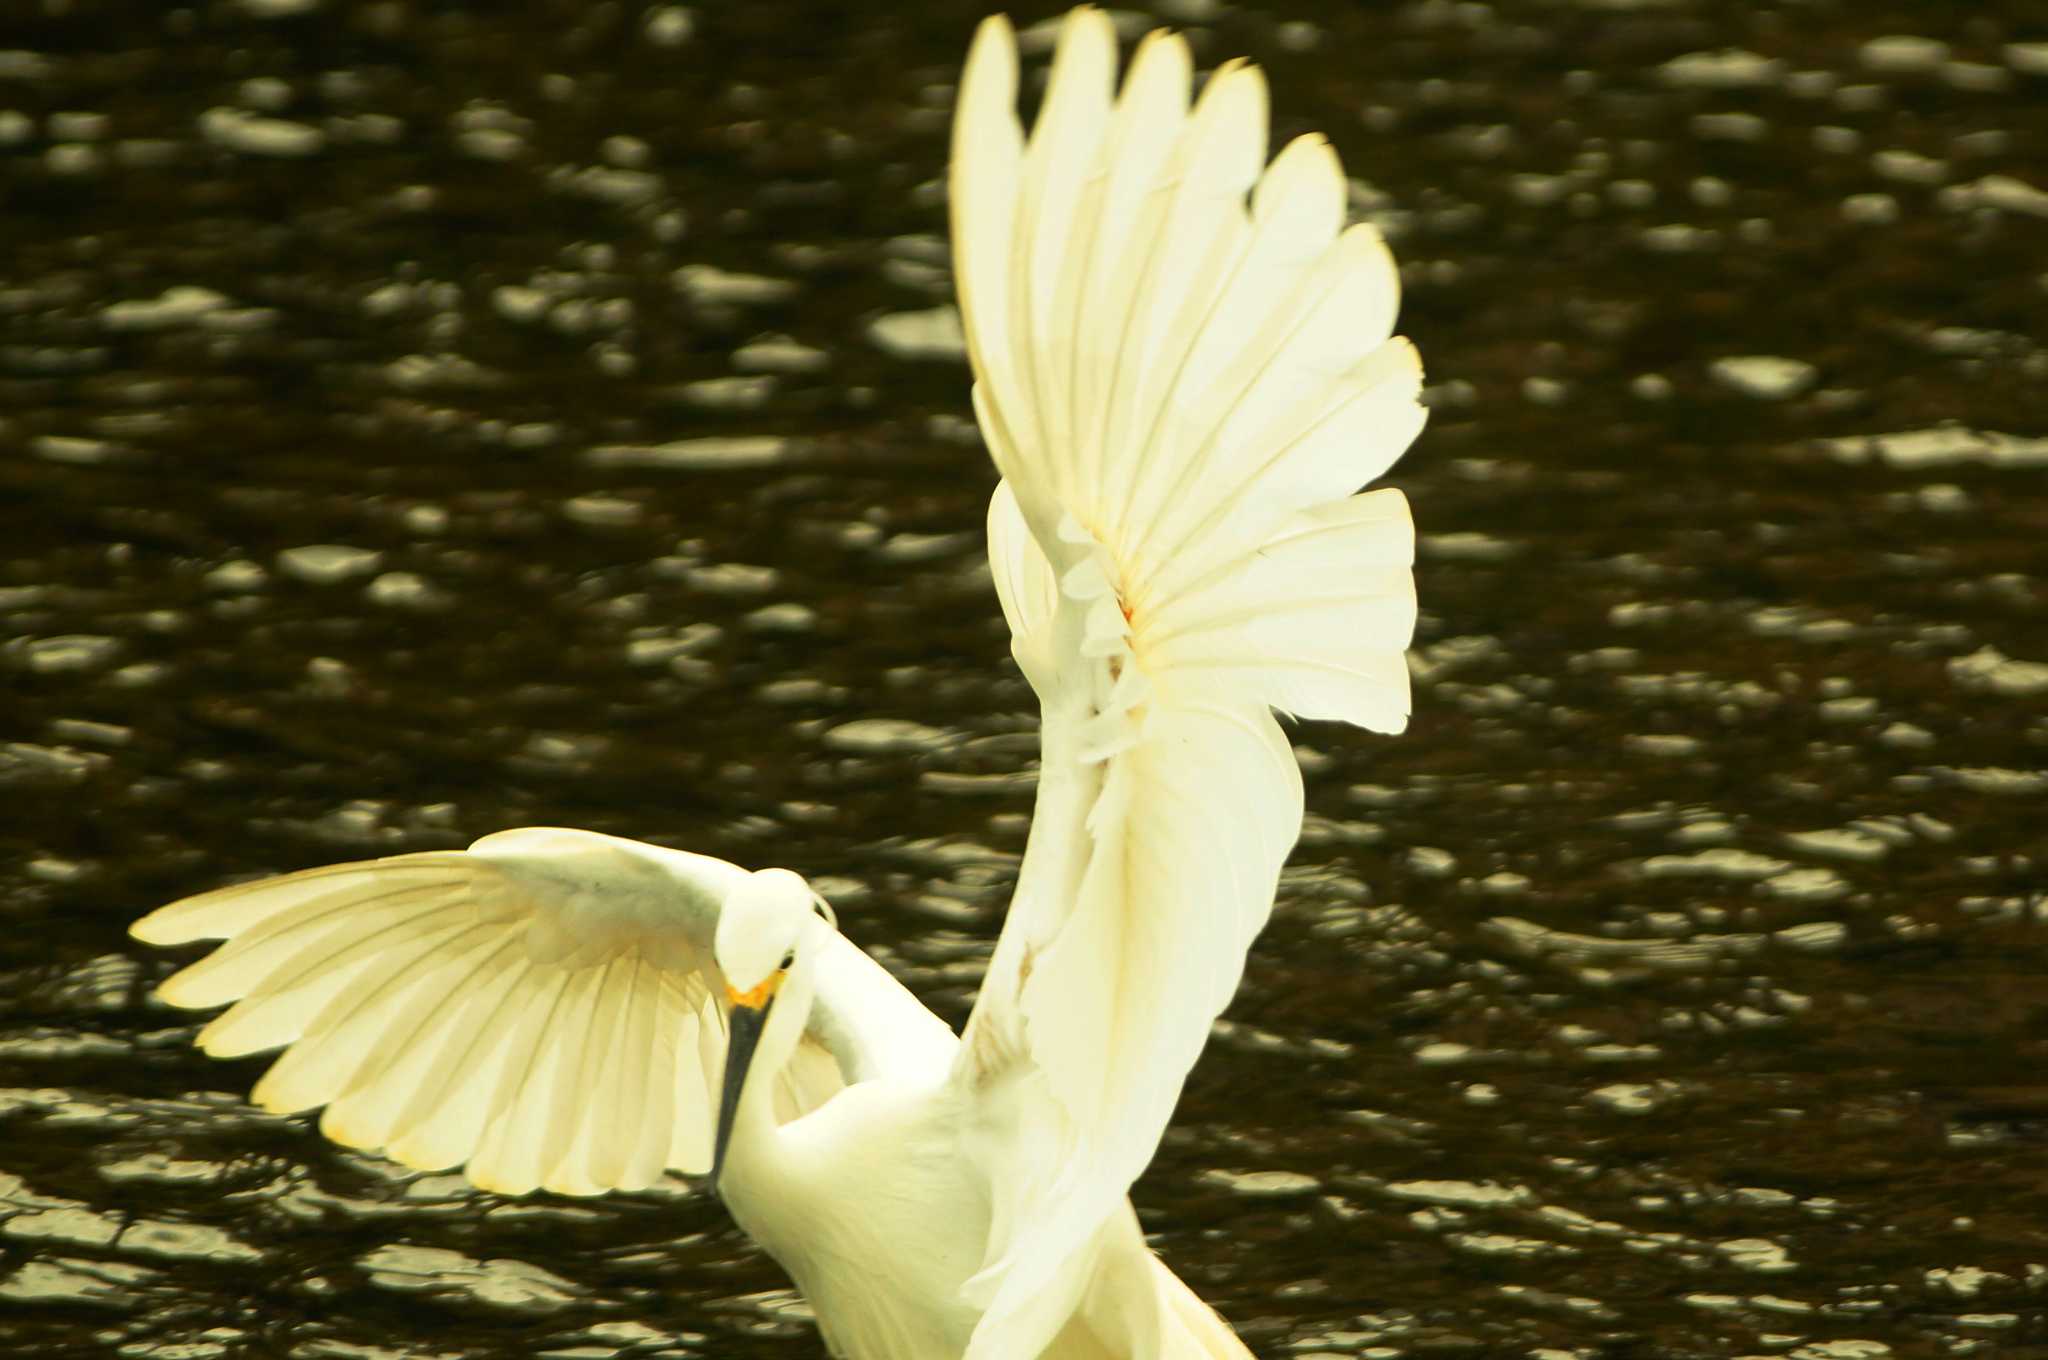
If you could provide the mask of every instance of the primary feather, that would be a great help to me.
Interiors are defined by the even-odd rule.
[[[1399,491],[1352,494],[1391,465],[1421,428],[1420,367],[1411,345],[1390,335],[1400,290],[1388,251],[1370,226],[1343,227],[1344,177],[1326,142],[1302,137],[1266,164],[1266,86],[1255,67],[1226,64],[1188,106],[1188,54],[1180,38],[1157,33],[1142,43],[1113,105],[1105,93],[1116,44],[1106,15],[1081,9],[1062,28],[1045,102],[1028,142],[1017,120],[1015,43],[1005,20],[985,21],[969,56],[955,128],[952,191],[956,271],[982,429],[1003,480],[990,507],[990,559],[1017,656],[1043,707],[1041,789],[1016,897],[969,1026],[956,1081],[991,1096],[977,1147],[997,1193],[996,1228],[970,1294],[986,1308],[970,1356],[1026,1354],[1070,1312],[1087,1276],[1073,1269],[1149,1160],[1212,1022],[1231,997],[1301,823],[1301,778],[1274,712],[1400,731],[1409,709],[1404,652],[1414,625],[1412,528]]]
[[[320,1127],[329,1137],[428,1170],[462,1165],[479,1186],[516,1195],[540,1187],[576,1196],[649,1185],[666,1168],[707,1169],[723,1022],[710,943],[721,899],[746,872],[724,861],[582,831],[530,828],[483,837],[466,851],[432,852],[320,869],[201,894],[158,910],[132,927],[138,938],[162,945],[216,937],[226,945],[167,980],[159,995],[181,1007],[235,1003],[201,1032],[202,1047],[219,1057],[285,1047],[251,1096],[258,1105],[282,1114],[326,1106]],[[785,1074],[783,1104],[791,1118],[816,1107],[846,1083],[834,1057],[816,1040],[817,1059]]]

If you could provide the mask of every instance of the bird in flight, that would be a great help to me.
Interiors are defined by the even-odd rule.
[[[230,1006],[198,1034],[210,1055],[284,1049],[251,1098],[280,1114],[324,1107],[323,1133],[423,1170],[460,1166],[487,1191],[582,1195],[647,1186],[668,1169],[708,1176],[741,1227],[788,1270],[842,1360],[1167,1360],[1250,1356],[1240,1341],[1146,1246],[1129,1200],[1215,1019],[1231,998],[1302,823],[1302,778],[1276,714],[1399,732],[1409,709],[1413,526],[1399,490],[1357,491],[1391,466],[1423,426],[1418,354],[1393,333],[1399,278],[1378,232],[1346,223],[1346,179],[1327,141],[1304,135],[1268,162],[1267,84],[1255,66],[1224,63],[1194,97],[1189,47],[1163,30],[1141,40],[1117,89],[1117,35],[1099,9],[1066,17],[1031,136],[1019,124],[1017,44],[1001,16],[980,25],[959,87],[949,182],[955,273],[981,431],[1001,478],[987,514],[992,574],[1018,663],[1043,708],[1037,802],[1015,892],[965,1031],[958,1036],[852,942],[802,876],[584,831],[533,827],[489,834],[470,846],[321,868],[208,892],[156,910],[132,928],[146,942],[227,941],[165,982],[158,995],[178,1007]]]

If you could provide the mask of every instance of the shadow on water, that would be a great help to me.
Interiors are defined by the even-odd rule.
[[[500,1200],[347,1153],[240,1102],[261,1066],[196,1056],[189,1019],[145,1000],[170,966],[122,933],[153,904],[238,877],[552,822],[641,836],[824,878],[852,932],[952,1020],[963,1016],[1024,838],[1034,723],[979,556],[986,467],[950,334],[941,182],[952,77],[978,10],[948,0],[899,15],[827,5],[531,5],[43,2],[0,24],[0,680],[0,1005],[0,1328],[33,1355],[822,1354],[778,1273],[690,1186],[600,1201]],[[1254,7],[1161,3],[1209,61],[1250,51],[1273,73],[1277,133],[1326,129],[1404,265],[1407,330],[1430,362],[1433,425],[1397,474],[1424,526],[1415,725],[1397,741],[1302,727],[1311,817],[1272,924],[1137,1201],[1161,1251],[1267,1355],[1495,1354],[1825,1357],[2048,1354],[2048,920],[2039,829],[2048,800],[2042,386],[2048,375],[2048,51],[2027,5],[1599,1]]]

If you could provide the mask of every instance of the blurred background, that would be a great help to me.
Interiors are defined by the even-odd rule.
[[[0,1352],[41,1356],[823,1356],[785,1280],[696,1185],[594,1201],[499,1199],[348,1152],[241,1103],[263,1062],[213,1063],[189,1049],[195,1019],[147,999],[176,960],[129,942],[126,923],[163,901],[241,878],[551,822],[624,834],[813,875],[852,934],[954,1023],[965,1015],[1025,840],[1036,729],[981,557],[990,471],[973,428],[948,272],[943,185],[952,83],[981,5],[706,4],[13,0],[0,27]],[[1404,267],[1404,329],[1429,363],[1432,424],[1394,473],[1422,527],[1415,720],[1398,740],[1300,727],[1311,815],[1274,916],[1136,1202],[1160,1252],[1266,1356],[2048,1356],[2048,496],[2048,11],[2033,3],[1651,0],[1179,3],[1116,14],[1128,39],[1159,22],[1185,29],[1203,66],[1246,53],[1271,73],[1276,138],[1326,131]]]

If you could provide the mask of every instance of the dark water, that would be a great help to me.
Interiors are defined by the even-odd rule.
[[[189,1019],[144,999],[172,963],[125,939],[135,915],[231,878],[554,822],[638,836],[827,878],[849,927],[950,1019],[963,1016],[1024,838],[1033,719],[979,555],[988,470],[944,329],[943,151],[951,82],[976,6],[454,4],[13,2],[0,13],[0,985],[0,1349],[33,1356],[822,1355],[777,1271],[690,1187],[600,1201],[499,1200],[346,1153],[239,1102],[262,1065],[196,1056]],[[1279,133],[1327,129],[1401,258],[1437,413],[1397,474],[1424,527],[1416,721],[1398,741],[1308,727],[1311,821],[1272,925],[1137,1202],[1160,1250],[1268,1356],[2048,1356],[2048,704],[2048,49],[2039,5],[1676,0],[1234,7],[1184,0],[1158,13],[1188,27],[1205,61],[1250,52],[1272,71]]]

